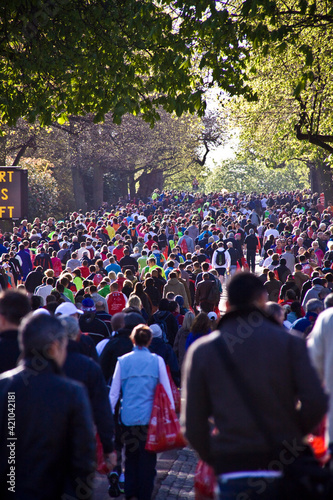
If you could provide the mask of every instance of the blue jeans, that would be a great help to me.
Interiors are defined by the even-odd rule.
[[[219,500],[280,500],[279,495],[280,478],[262,477],[251,477],[247,478],[231,479],[224,483],[219,479]]]

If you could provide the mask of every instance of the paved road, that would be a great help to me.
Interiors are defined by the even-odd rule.
[[[189,448],[185,448],[181,450],[174,450],[158,454],[157,469],[157,474],[155,482],[155,487],[153,495],[153,500],[173,500],[186,498],[190,500],[194,500],[194,477],[197,461],[197,457],[193,450]],[[96,474],[94,500],[105,500],[110,499],[108,492],[108,481],[104,475]],[[117,499],[122,500],[126,497],[122,495]]]

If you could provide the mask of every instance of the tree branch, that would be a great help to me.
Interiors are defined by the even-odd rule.
[[[24,154],[27,148],[36,148],[36,138],[34,134],[33,136],[29,138],[27,142],[21,146],[19,151],[16,156],[12,166],[17,166],[21,158]]]

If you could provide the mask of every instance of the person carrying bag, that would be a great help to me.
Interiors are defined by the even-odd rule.
[[[110,390],[110,399],[112,408],[114,413],[121,391],[122,395],[121,400],[120,416],[122,427],[122,441],[125,446],[125,498],[135,497],[139,500],[150,500],[152,494],[156,472],[156,452],[146,450],[148,428],[153,408],[156,389],[161,385],[164,389],[167,401],[174,413],[174,401],[164,361],[160,356],[151,353],[148,348],[152,338],[152,333],[149,327],[144,324],[140,324],[133,329],[130,337],[134,345],[133,351],[118,358]]]

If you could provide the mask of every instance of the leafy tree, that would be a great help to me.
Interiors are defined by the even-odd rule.
[[[126,6],[119,0],[94,0],[77,2],[73,0],[46,0],[40,3],[33,0],[14,0],[0,4],[0,114],[2,123],[13,125],[21,117],[33,122],[37,119],[43,124],[50,124],[56,120],[63,124],[69,115],[82,115],[93,113],[96,122],[101,121],[107,112],[112,112],[114,122],[119,124],[124,113],[140,114],[152,124],[158,117],[157,107],[162,106],[169,111],[176,111],[179,116],[184,111],[203,113],[204,105],[201,98],[203,82],[198,74],[194,75],[187,61],[191,51],[175,26],[174,14],[163,3],[152,0],[126,0]]]
[[[320,41],[310,37],[309,33],[304,33],[303,42],[311,40],[314,60],[311,80],[307,81],[300,94],[295,92],[295,86],[303,67],[301,48],[289,47],[282,53],[271,50],[269,57],[260,56],[260,65],[252,70],[249,83],[258,96],[258,102],[250,103],[241,98],[235,101],[229,102],[234,124],[240,131],[240,148],[247,156],[264,161],[267,166],[275,167],[284,167],[288,162],[303,161],[310,169],[313,190],[325,191],[326,201],[332,197],[332,182],[328,156],[332,148],[329,144],[332,127],[331,105],[332,99],[332,85],[329,68],[325,57],[328,47],[328,42],[326,38]]]
[[[178,117],[159,108],[161,119],[152,130],[140,117],[126,114],[120,126],[113,123],[112,114],[107,114],[103,123],[95,125],[92,114],[84,117],[71,116],[65,124],[55,123],[51,126],[40,127],[36,124],[30,125],[21,119],[17,123],[16,127],[8,128],[6,150],[6,154],[12,155],[12,161],[21,164],[25,157],[45,158],[54,165],[53,175],[59,186],[58,208],[61,213],[80,208],[86,209],[100,206],[104,200],[114,201],[131,193],[132,197],[137,193],[141,197],[145,197],[150,193],[152,186],[161,188],[165,186],[190,187],[194,176],[201,177],[209,151],[222,143],[225,135],[225,120],[210,111],[203,119],[188,114]]]
[[[264,192],[303,189],[309,187],[308,178],[308,172],[306,167],[300,163],[289,164],[285,167],[280,169],[273,169],[266,166],[262,161],[245,159],[239,158],[228,160],[215,165],[210,174],[207,175],[205,186],[206,190],[215,192],[224,189],[230,192],[250,192],[254,191],[259,192]]]

